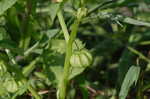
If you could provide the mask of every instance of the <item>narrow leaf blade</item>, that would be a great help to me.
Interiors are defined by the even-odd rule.
[[[129,91],[131,86],[135,83],[135,85],[137,81],[140,73],[140,67],[135,66],[131,66],[126,75],[122,84],[120,94],[119,92],[119,96],[120,98],[118,99],[125,99]]]

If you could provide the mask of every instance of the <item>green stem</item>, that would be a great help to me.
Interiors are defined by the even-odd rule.
[[[41,99],[41,98],[38,94],[31,85],[30,87],[29,85],[28,89],[35,98],[36,99]]]
[[[24,52],[24,56],[26,57],[27,56],[35,49],[39,46],[40,42],[35,43],[32,47],[31,47]]]
[[[72,46],[73,42],[76,37],[79,24],[79,20],[75,21],[72,27],[72,31],[68,42],[67,45],[66,55],[64,67],[63,76],[60,82],[59,83],[59,87],[58,91],[59,89],[59,94],[58,99],[65,99],[66,95],[67,85],[69,81],[69,75],[70,69],[70,65],[69,61],[72,54]]]
[[[67,27],[65,23],[64,18],[62,14],[61,9],[60,9],[57,14],[61,27],[62,27],[62,31],[63,31],[66,42],[68,42],[69,38],[69,33],[67,29]]]
[[[140,52],[131,47],[128,47],[129,50],[140,57],[142,59],[149,63],[150,63],[150,59],[145,56]]]

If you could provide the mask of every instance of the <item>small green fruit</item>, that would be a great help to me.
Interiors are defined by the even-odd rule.
[[[5,81],[3,85],[6,89],[7,91],[13,93],[17,91],[18,90],[18,86],[16,82],[12,79]]]
[[[93,60],[92,56],[88,50],[82,49],[84,50],[79,51],[75,51],[72,55],[70,59],[70,63],[72,67],[86,67],[90,66]]]

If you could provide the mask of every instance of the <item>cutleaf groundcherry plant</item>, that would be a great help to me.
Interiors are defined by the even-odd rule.
[[[76,37],[78,30],[78,29],[80,22],[84,16],[86,16],[87,9],[85,8],[79,8],[76,13],[76,19],[72,25],[71,26],[71,31],[70,36],[69,36],[66,24],[65,24],[62,13],[60,12],[62,11],[58,11],[58,15],[57,13],[63,32],[66,40],[67,45],[66,52],[65,62],[64,65],[63,76],[59,83],[58,87],[57,96],[58,99],[65,99],[67,91],[67,86],[69,81],[70,67],[76,65],[76,66],[80,67],[81,65],[84,66],[88,66],[90,63],[88,61],[92,62],[92,56],[88,53],[90,52],[85,51],[81,51],[78,53],[76,54],[80,54],[81,55],[75,56],[77,55],[73,55],[77,52],[73,52],[73,44],[76,38]],[[74,64],[76,60],[78,60],[77,63],[79,64]],[[85,58],[87,59],[82,59]],[[73,64],[75,65],[71,65],[72,64]]]

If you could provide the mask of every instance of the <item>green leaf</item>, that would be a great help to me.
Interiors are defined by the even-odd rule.
[[[119,74],[118,81],[118,86],[120,87],[122,83],[125,76],[125,75],[130,67],[133,63],[133,59],[135,55],[126,48],[125,48],[122,54],[120,60],[119,58],[119,62],[118,67],[119,65],[118,72],[118,76]]]
[[[29,76],[34,69],[36,68],[36,64],[40,59],[40,57],[37,57],[35,60],[31,61],[31,63],[23,68],[23,73],[25,77]]]
[[[123,20],[125,23],[141,26],[145,26],[150,27],[150,23],[141,21],[131,18],[128,17]]]
[[[49,29],[45,31],[44,32],[49,39],[52,39],[59,31],[59,29],[50,29],[49,31]]]
[[[46,83],[49,87],[52,83],[52,82],[50,78],[48,78],[47,74],[43,72],[34,72],[34,75],[40,79],[40,80],[45,81],[45,85]],[[49,74],[50,74],[50,73],[49,72]]]
[[[6,31],[3,27],[0,27],[0,40],[9,39],[10,38]]]
[[[13,52],[21,54],[23,54],[23,50],[19,48],[18,48],[16,43],[10,40],[0,40],[0,48],[8,49],[12,51]]]
[[[18,0],[1,0],[0,3],[0,15],[2,15],[5,11],[13,6],[17,1]]]
[[[66,52],[66,44],[65,40],[59,39],[55,39],[51,40],[51,48],[52,50],[57,52],[63,54]]]
[[[60,4],[58,3],[52,3],[50,6],[49,12],[50,10],[50,15],[52,22],[53,22],[55,18],[60,7]]]
[[[7,69],[4,63],[2,62],[4,61],[0,61],[0,77],[4,75],[4,73],[8,72],[7,71]]]
[[[63,67],[61,66],[52,66],[51,65],[50,70],[54,75],[56,83],[58,83],[62,77],[63,69]]]
[[[142,34],[138,33],[134,33],[130,35],[129,40],[130,43],[134,43],[140,41],[142,38]]]
[[[131,66],[126,75],[122,84],[121,89],[119,95],[120,98],[118,99],[126,99],[126,97],[129,91],[131,86],[134,84],[136,84],[137,81],[140,73],[140,67],[136,66]]]
[[[58,83],[62,77],[63,71],[63,67],[61,66],[51,66],[50,69],[50,71],[54,74],[56,83]],[[86,68],[72,68],[71,72],[69,76],[69,78],[70,80],[74,78],[76,76],[82,73],[85,69]]]
[[[59,31],[59,29],[47,29],[49,30],[41,31],[41,34],[45,34],[41,36],[43,37],[40,39],[40,46],[42,46],[48,43],[49,43],[49,41],[57,35]]]
[[[59,53],[64,54],[66,51],[66,41],[61,39],[52,39],[51,42],[51,49]],[[77,39],[76,39],[73,44],[73,50],[80,50],[84,48],[85,44],[83,44],[81,40]]]
[[[18,89],[12,97],[12,99],[17,99],[15,98],[19,95],[21,95],[26,92],[30,83],[30,79],[27,83],[23,84],[22,85],[20,81],[20,85],[21,84]]]
[[[72,68],[71,73],[69,77],[69,79],[72,79],[76,76],[82,73],[86,68]]]

